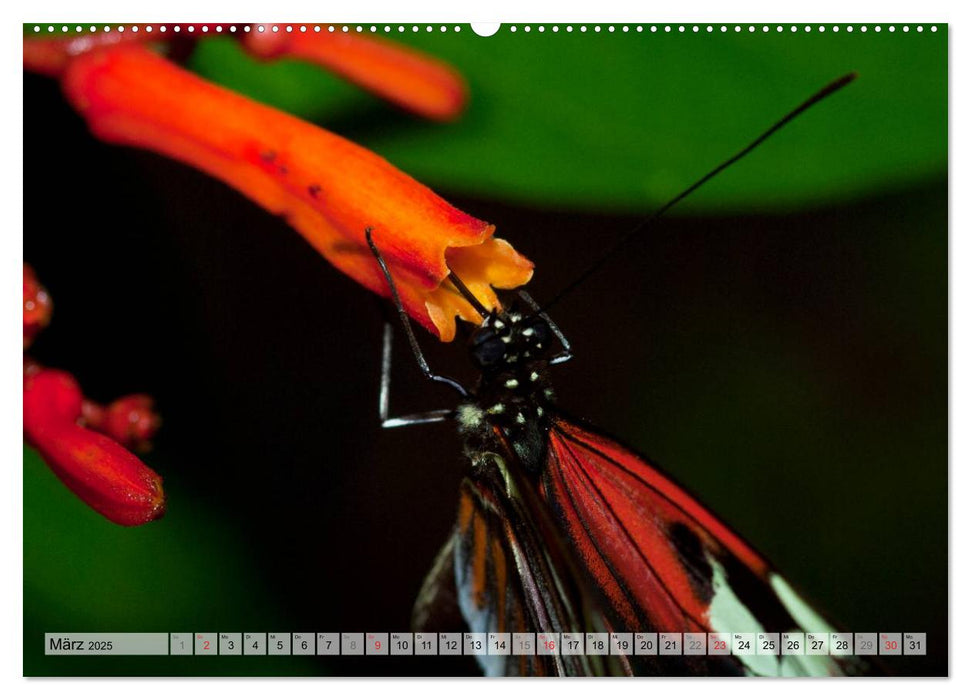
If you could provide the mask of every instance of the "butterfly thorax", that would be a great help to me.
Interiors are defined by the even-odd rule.
[[[469,348],[473,363],[482,371],[471,400],[458,407],[457,414],[460,430],[466,439],[466,448],[475,463],[477,455],[487,451],[502,452],[504,445],[511,447],[526,470],[534,474],[539,472],[545,452],[546,438],[554,403],[554,394],[549,381],[549,362],[552,355],[552,334],[549,324],[538,316],[525,314],[514,308],[489,314],[470,338]]]

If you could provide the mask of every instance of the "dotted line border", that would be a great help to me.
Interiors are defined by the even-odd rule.
[[[623,33],[729,33],[784,33],[812,33],[838,33],[897,32],[909,33],[912,29],[918,33],[925,32],[925,25],[933,34],[939,30],[937,25],[854,24],[842,25],[783,25],[779,24],[747,25],[718,24],[660,25],[520,25],[502,25],[500,32],[517,33],[520,29],[525,33],[544,33],[548,30],[552,33],[594,32]],[[301,32],[383,33],[387,34],[424,31],[431,33],[437,29],[443,34],[451,29],[457,33],[463,31],[460,25],[408,25],[258,24],[254,25],[218,24],[186,25],[163,25],[87,25],[60,25],[33,25],[33,34],[70,34],[105,32],[146,32],[203,33],[272,32]]]

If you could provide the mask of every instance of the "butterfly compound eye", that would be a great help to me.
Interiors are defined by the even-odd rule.
[[[492,329],[484,328],[475,332],[470,340],[470,353],[475,364],[481,369],[495,366],[503,359],[506,349],[506,345],[503,341]]]
[[[542,318],[537,317],[528,321],[523,327],[522,334],[539,347],[548,348],[552,337],[552,332],[548,323]]]

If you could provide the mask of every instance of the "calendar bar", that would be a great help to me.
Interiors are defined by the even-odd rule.
[[[314,632],[78,633],[45,633],[45,655],[52,656],[155,655],[236,656],[289,656],[293,655],[342,656],[565,656],[578,655],[605,656],[626,655],[711,656],[724,655],[747,656],[847,656],[851,655],[922,656],[927,654],[927,633],[871,632],[866,633],[806,632],[759,633],[575,632],[506,633]]]

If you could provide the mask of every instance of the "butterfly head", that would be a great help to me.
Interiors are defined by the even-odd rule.
[[[550,356],[553,334],[549,324],[539,316],[526,314],[514,308],[507,311],[493,312],[486,317],[478,329],[473,332],[469,340],[469,351],[474,365],[485,374],[492,374],[511,371],[518,367],[538,362],[546,364]]]
[[[553,355],[554,333],[548,321],[530,311],[521,310],[514,306],[506,310],[489,313],[468,340],[472,362],[482,372],[471,403],[460,408],[458,416],[462,432],[473,439],[473,452],[489,449],[496,429],[502,433],[527,470],[534,472],[539,470],[545,448],[544,435],[549,426],[553,411],[554,393],[550,384],[548,368]]]

